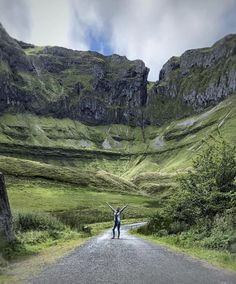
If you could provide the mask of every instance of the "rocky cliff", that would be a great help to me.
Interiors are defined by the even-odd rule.
[[[147,115],[152,123],[157,122],[161,123],[163,120],[173,118],[185,116],[195,111],[200,111],[205,108],[216,104],[223,99],[236,92],[236,35],[228,35],[209,48],[204,48],[186,51],[179,57],[174,57],[170,58],[160,71],[159,80],[150,87],[147,103]],[[153,106],[157,106],[156,110]]]
[[[125,123],[123,124],[138,125],[142,123],[142,107],[146,102],[147,91],[146,93],[147,78],[149,70],[141,60],[130,61],[124,56],[115,55],[109,56],[104,56],[98,53],[90,51],[86,52],[70,50],[65,48],[57,47],[38,47],[14,40],[7,33],[1,25],[0,28],[0,112],[19,112],[28,111],[40,115],[45,115],[60,118],[66,117],[90,124]]]
[[[0,113],[7,112],[30,112],[37,115],[50,116],[58,118],[69,118],[89,124],[104,124],[119,123],[131,125],[161,124],[169,120],[183,117],[213,105],[236,91],[236,35],[230,35],[215,43],[212,47],[186,51],[181,57],[172,57],[163,67],[157,82],[148,84],[147,79],[149,70],[141,60],[130,61],[126,57],[117,55],[105,56],[95,52],[76,51],[60,47],[39,47],[18,41],[10,37],[0,24]]]

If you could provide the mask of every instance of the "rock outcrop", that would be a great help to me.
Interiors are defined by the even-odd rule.
[[[0,28],[0,111],[16,112],[29,111],[39,115],[46,115],[61,118],[66,117],[84,122],[90,124],[97,124],[120,123],[135,125],[140,125],[142,122],[142,106],[146,104],[147,91],[146,93],[147,78],[149,70],[141,60],[130,61],[124,56],[115,55],[105,56],[95,52],[90,52],[76,51],[59,47],[38,47],[14,40],[7,34],[3,27]]]
[[[151,122],[160,122],[167,117],[171,118],[181,117],[188,114],[192,111],[200,111],[208,106],[212,106],[228,96],[236,92],[236,35],[228,35],[209,48],[204,48],[186,51],[179,57],[174,57],[170,58],[160,71],[159,80],[150,89],[147,104],[147,113],[152,114],[149,117]],[[159,112],[159,116],[154,114],[153,105],[157,106],[157,109],[161,108]],[[164,108],[165,113],[161,113]],[[164,107],[159,107],[164,104]]]
[[[149,70],[141,60],[130,61],[124,56],[114,55],[104,56],[96,52],[86,51],[76,51],[60,47],[39,47],[12,39],[0,24],[0,114],[4,112],[29,112],[39,115],[60,118],[68,118],[95,125],[103,124],[120,123],[135,126],[151,124],[162,124],[169,120],[183,117],[202,110],[207,107],[212,106],[236,91],[236,35],[229,35],[219,41],[209,48],[189,50],[179,57],[173,57],[165,64],[160,72],[158,81],[147,86],[147,78]]]

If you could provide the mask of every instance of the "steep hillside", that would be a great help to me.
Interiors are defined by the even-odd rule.
[[[11,175],[30,177],[38,177],[77,184],[87,187],[95,187],[104,190],[121,190],[125,191],[142,190],[154,193],[173,185],[176,172],[185,171],[191,164],[191,159],[202,146],[202,141],[212,136],[216,137],[220,134],[232,143],[236,144],[236,135],[234,130],[236,121],[236,96],[232,96],[218,105],[201,114],[172,122],[161,127],[149,126],[144,129],[122,125],[99,126],[88,126],[67,119],[63,120],[39,117],[28,114],[11,115],[7,114],[0,117],[1,140],[0,149],[0,170]]]
[[[165,121],[190,115],[191,113],[201,111],[207,107],[216,105],[220,101],[233,94],[236,90],[236,35],[228,35],[214,44],[212,47],[185,51],[180,57],[173,57],[169,59],[160,72],[159,79],[156,83],[151,84],[149,89],[146,110],[146,115],[151,123],[156,123],[161,124]]]
[[[62,47],[38,47],[13,40],[0,24],[0,102],[1,100],[0,112],[9,112],[13,113],[18,112],[29,111],[38,115],[44,115],[60,118],[69,118],[91,124],[123,123],[133,125],[142,125],[142,107],[146,101],[146,92],[147,76],[149,71],[141,60],[130,61],[124,56],[113,55],[111,56],[104,56],[98,53],[89,51],[87,52],[70,50]]]
[[[236,95],[236,35],[229,35],[209,48],[186,51],[180,58],[173,57],[164,65],[158,82],[147,84],[148,69],[141,60],[130,61],[125,57],[116,55],[104,56],[95,52],[75,51],[59,47],[39,47],[12,39],[0,25],[0,170],[9,175],[27,178],[41,178],[102,190],[106,190],[157,193],[174,190],[176,172],[187,170],[190,165],[190,160],[202,146],[202,140],[218,133],[232,142],[236,142],[234,127],[236,122]]]
[[[174,119],[184,117],[200,111],[207,107],[213,106],[236,91],[236,35],[229,35],[217,42],[212,47],[186,51],[181,57],[172,57],[163,67],[160,73],[159,80],[155,83],[148,83],[147,78],[149,70],[141,60],[130,61],[124,56],[115,55],[107,56],[91,51],[77,51],[59,47],[39,47],[18,41],[10,37],[0,24],[0,113],[18,113],[29,112],[36,115],[58,118],[68,118],[91,125],[123,124],[133,126],[161,125]]]

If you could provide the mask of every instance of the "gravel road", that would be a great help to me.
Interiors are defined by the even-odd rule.
[[[121,232],[121,239],[111,239],[111,230],[89,241],[68,255],[61,259],[56,263],[48,267],[33,279],[27,281],[27,283],[60,284],[71,283],[87,284],[108,283],[127,284],[132,283],[139,284],[191,284],[236,284],[236,274],[230,273],[213,267],[206,263],[192,258],[182,254],[171,251],[163,247],[130,235],[126,232],[134,225],[123,225]]]

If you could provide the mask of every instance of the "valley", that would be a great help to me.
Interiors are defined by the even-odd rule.
[[[149,82],[147,78],[149,70],[141,60],[129,60],[124,56],[117,55],[105,56],[96,52],[72,50],[60,47],[37,46],[19,41],[10,37],[4,28],[0,24],[0,171],[5,175],[6,185],[12,212],[17,243],[13,245],[9,245],[0,257],[0,268],[16,261],[20,263],[25,257],[39,254],[51,247],[65,246],[71,249],[77,246],[74,242],[82,243],[112,225],[113,214],[104,202],[108,202],[115,207],[129,205],[123,215],[124,223],[145,221],[149,224],[158,217],[178,194],[180,188],[179,177],[188,174],[193,168],[193,160],[197,158],[206,145],[223,140],[236,146],[236,35],[229,35],[223,38],[210,47],[187,51],[178,57],[171,57],[163,67],[156,82]],[[210,220],[213,230],[230,228],[227,237],[220,235],[219,247],[211,249],[229,255],[229,266],[223,260],[215,263],[231,269],[235,267],[233,233],[231,220],[218,221],[218,212]],[[192,232],[186,224],[174,219],[173,224],[178,230],[170,237],[177,247],[192,245],[201,233]],[[222,218],[228,215],[233,218],[235,179],[230,184],[229,196],[217,195],[215,205],[222,198],[226,206],[231,206],[226,213],[219,209]],[[151,236],[144,238],[168,240],[168,232],[164,230],[150,232]],[[230,235],[230,239],[227,249],[223,241]],[[185,239],[182,244],[179,239],[183,235]],[[163,236],[158,235],[159,231],[163,232]],[[235,157],[235,148],[231,154]]]

